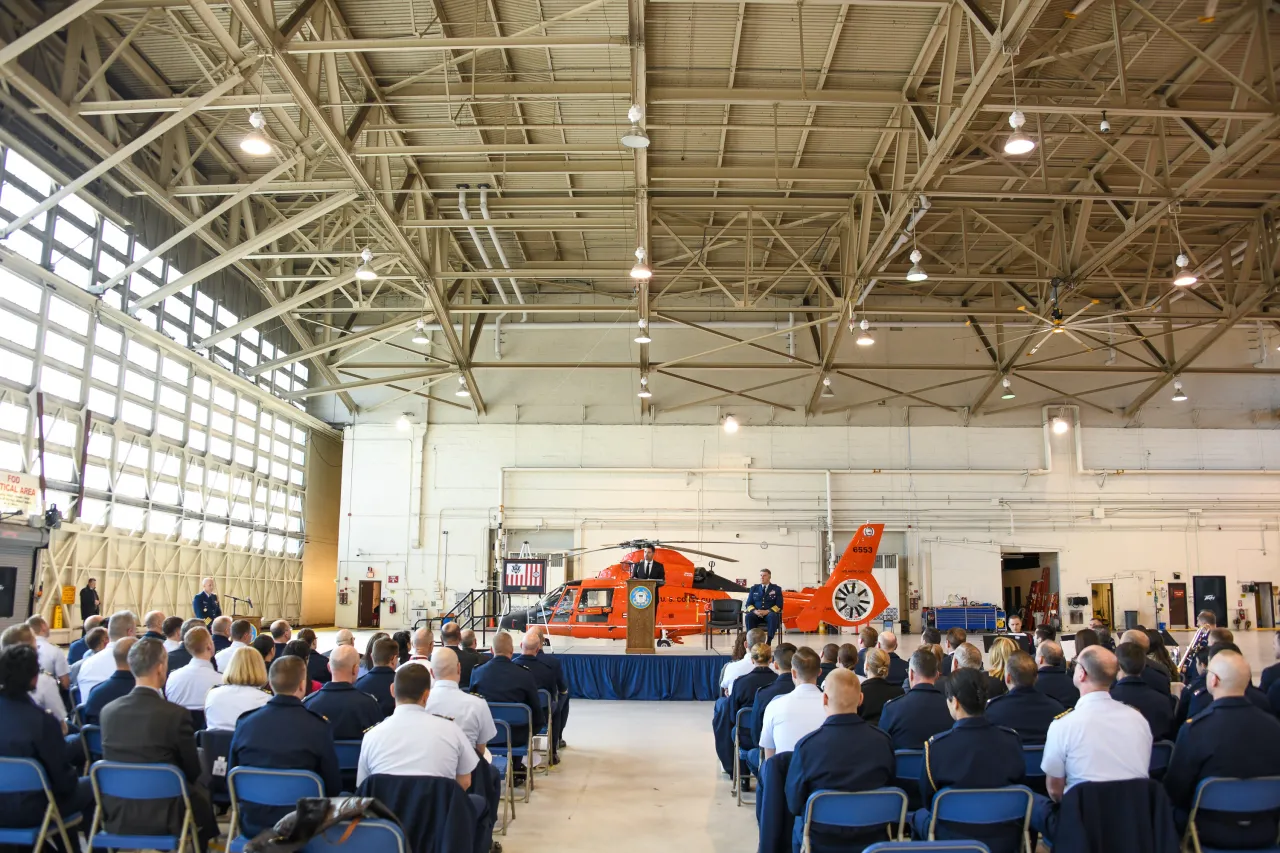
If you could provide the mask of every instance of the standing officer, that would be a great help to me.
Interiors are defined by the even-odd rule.
[[[86,581],[86,586],[79,591],[80,613],[83,620],[100,614],[100,597],[96,587],[96,578],[91,577]]]
[[[986,717],[991,723],[1014,730],[1024,744],[1044,744],[1050,723],[1065,710],[1060,702],[1035,688],[1038,677],[1035,661],[1026,652],[1015,652],[1008,660],[1005,671],[1005,682],[1009,692],[990,699],[985,712]]]
[[[360,654],[353,646],[337,646],[331,654],[328,663],[331,679],[303,701],[308,710],[328,720],[334,740],[360,740],[365,731],[383,720],[384,715],[378,702],[373,696],[358,689],[354,685],[357,678]]]
[[[966,788],[996,788],[1022,784],[1025,779],[1025,764],[1021,741],[1015,731],[994,724],[983,715],[988,697],[987,679],[980,670],[963,669],[956,671],[942,682],[947,706],[955,722],[949,730],[934,735],[925,743],[919,783],[923,808],[914,812],[911,819],[913,833],[917,839],[926,839],[931,815],[929,809],[937,791],[947,787]],[[974,838],[996,849],[1005,848],[1010,834],[1008,827],[998,825],[977,830]]]
[[[244,714],[239,719],[231,742],[228,767],[243,766],[306,770],[316,773],[323,781],[325,797],[337,796],[342,787],[332,733],[325,718],[305,707],[302,702],[307,687],[306,664],[300,657],[285,656],[276,660],[270,668],[269,679],[274,696],[262,707]],[[241,832],[250,838],[294,810],[292,806],[276,807],[244,803],[239,810]]]
[[[214,581],[211,577],[207,577],[202,580],[201,591],[194,596],[192,605],[195,617],[204,620],[207,625],[211,624],[213,620],[221,616],[222,612],[219,604]]]
[[[935,685],[938,675],[938,659],[930,649],[917,649],[910,658],[908,679],[912,688],[905,694],[884,704],[879,727],[891,736],[893,749],[920,749],[932,735],[950,728],[952,720],[944,695]]]
[[[780,586],[771,583],[771,571],[764,568],[760,573],[761,582],[751,587],[746,603],[746,629],[750,630],[762,624],[766,625],[767,635],[766,642],[771,644],[781,624],[784,599]]]

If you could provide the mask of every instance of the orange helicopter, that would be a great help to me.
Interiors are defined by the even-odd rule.
[[[659,646],[682,641],[683,637],[703,632],[712,601],[730,598],[732,593],[746,593],[749,589],[716,574],[711,568],[695,567],[686,552],[732,562],[738,561],[691,548],[682,543],[651,540],[632,540],[618,545],[627,552],[623,560],[602,570],[595,578],[569,581],[546,594],[536,605],[507,612],[498,622],[501,630],[523,631],[534,625],[544,625],[553,636],[626,639],[626,581],[631,577],[631,565],[640,561],[645,546],[655,547],[654,560],[665,566],[665,583],[659,586],[655,630]],[[869,622],[886,610],[889,604],[871,571],[885,525],[868,523],[860,526],[823,587],[784,592],[783,625],[788,629],[811,634],[822,623],[853,628]]]

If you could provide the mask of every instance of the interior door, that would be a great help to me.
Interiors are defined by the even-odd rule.
[[[1256,608],[1256,626],[1260,629],[1274,629],[1275,623],[1273,587],[1271,582],[1256,582],[1257,591],[1255,596]]]
[[[380,628],[380,598],[381,582],[376,580],[360,580],[359,585],[357,622],[357,629]]]
[[[1189,627],[1186,584],[1180,582],[1168,583],[1170,614],[1170,626],[1179,627]]]
[[[1226,576],[1195,576],[1193,580],[1193,601],[1195,613],[1204,610],[1212,611],[1217,619],[1217,625],[1224,627],[1228,625],[1227,591]]]

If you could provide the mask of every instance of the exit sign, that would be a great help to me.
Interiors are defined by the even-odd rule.
[[[399,582],[399,576],[388,576],[388,584],[395,584]]]

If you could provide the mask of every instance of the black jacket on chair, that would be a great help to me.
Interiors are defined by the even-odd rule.
[[[1075,784],[1065,795],[1057,819],[1057,827],[1053,842],[1054,853],[1178,853],[1180,844],[1174,821],[1172,804],[1162,785],[1149,778],[1119,781]]]
[[[420,853],[467,853],[477,848],[477,817],[466,793],[453,778],[429,776],[399,776],[375,774],[366,778],[357,791],[359,796],[376,798],[397,815],[408,841],[408,849]]]

